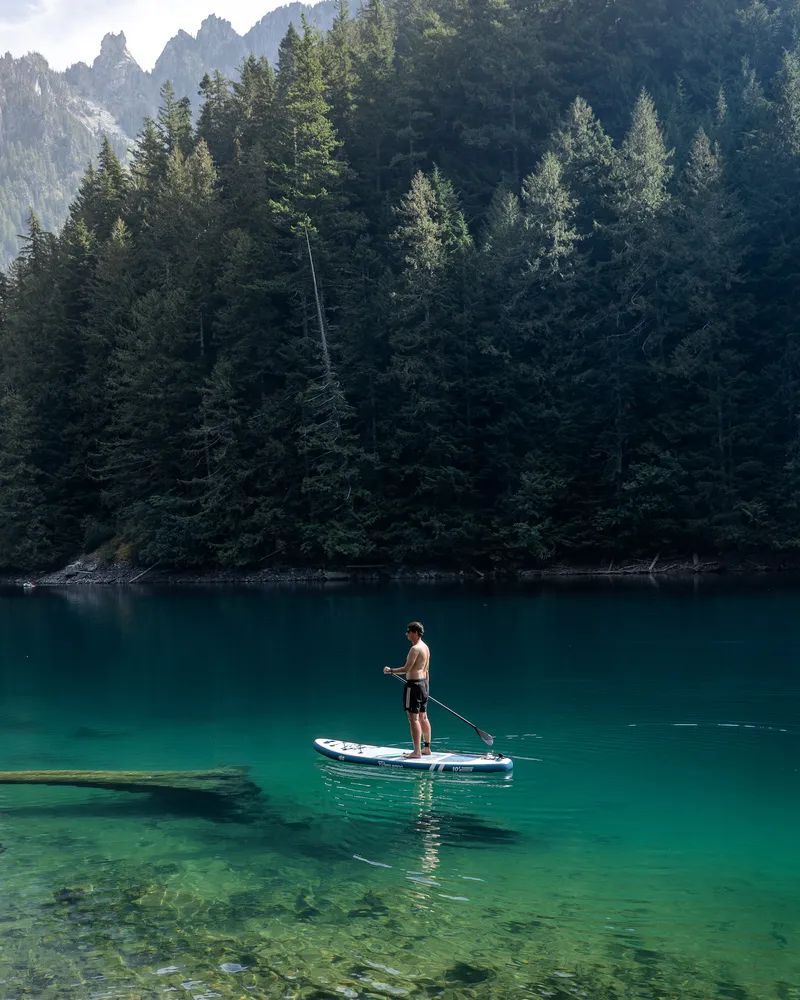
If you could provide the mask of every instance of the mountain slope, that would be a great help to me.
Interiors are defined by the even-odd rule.
[[[18,234],[26,230],[26,218],[32,207],[46,228],[58,227],[62,222],[90,158],[96,156],[103,135],[107,133],[118,155],[125,156],[130,142],[107,110],[73,90],[61,74],[52,71],[41,56],[31,55],[16,60],[7,55],[0,59],[0,261],[7,259],[19,249]]]
[[[77,63],[67,69],[64,75],[65,81],[79,94],[101,104],[112,114],[122,129],[130,135],[135,136],[145,115],[152,114],[154,103],[158,95],[158,88],[150,74],[141,69],[128,50],[124,32],[117,34],[107,34],[102,40],[100,53],[90,68],[84,63]]]
[[[78,62],[62,73],[52,70],[42,56],[33,53],[16,59],[8,54],[0,59],[0,267],[4,266],[20,249],[18,234],[25,231],[28,214],[33,210],[46,229],[59,229],[89,160],[97,156],[104,133],[108,135],[118,155],[125,160],[146,115],[156,115],[161,87],[168,79],[179,96],[187,95],[197,107],[199,83],[205,73],[218,69],[227,77],[236,78],[238,65],[251,53],[276,61],[279,43],[291,21],[298,26],[302,15],[325,32],[335,17],[334,0],[324,0],[313,7],[295,2],[266,14],[245,36],[238,35],[229,22],[213,15],[204,20],[196,37],[181,31],[167,43],[152,72],[143,71],[128,50],[124,33],[106,35],[93,65]]]

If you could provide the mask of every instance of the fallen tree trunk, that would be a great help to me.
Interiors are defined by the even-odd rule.
[[[214,805],[219,813],[250,811],[256,799],[262,797],[261,789],[247,778],[247,767],[227,767],[212,770],[198,771],[103,771],[81,770],[36,770],[0,772],[0,784],[15,784],[84,787],[128,792],[147,793],[181,800],[185,803],[194,800],[197,804]]]

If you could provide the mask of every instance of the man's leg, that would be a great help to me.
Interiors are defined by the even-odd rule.
[[[421,757],[421,745],[422,729],[420,723],[420,718],[418,714],[408,712],[409,724],[414,748],[412,753],[404,755],[408,758],[417,758]]]
[[[426,745],[423,747],[421,752],[425,755],[430,755],[431,731],[431,725],[426,712],[420,714],[419,719],[422,739]]]

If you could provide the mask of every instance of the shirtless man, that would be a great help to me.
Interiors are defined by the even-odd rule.
[[[420,758],[424,755],[430,755],[431,726],[427,716],[427,706],[429,694],[430,649],[422,639],[424,628],[422,624],[415,621],[408,625],[406,634],[411,646],[405,665],[399,668],[384,667],[384,674],[397,673],[406,675],[406,682],[404,690],[404,708],[408,715],[414,750],[404,756],[408,758]]]

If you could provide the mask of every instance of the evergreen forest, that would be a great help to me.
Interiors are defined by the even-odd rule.
[[[48,233],[33,213],[19,255],[0,279],[0,565],[39,568],[103,547],[119,559],[175,567],[392,564],[514,568],[553,561],[797,550],[800,536],[800,2],[790,0],[560,0],[369,0],[354,18],[341,0],[333,27],[324,37],[307,24],[283,37],[277,67],[251,56],[234,83],[217,73],[200,81],[201,108],[195,121],[188,97],[164,85],[158,115],[143,122],[129,169],[121,165],[110,142],[86,172],[61,233]]]

